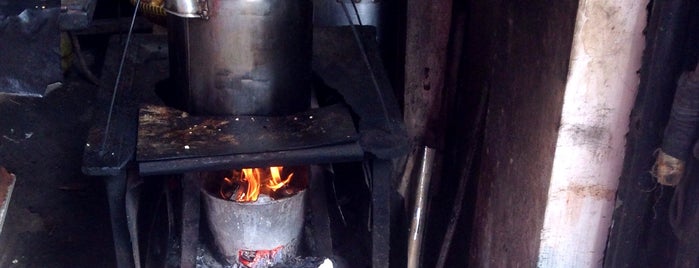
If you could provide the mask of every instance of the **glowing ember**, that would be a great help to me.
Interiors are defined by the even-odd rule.
[[[295,173],[286,174],[286,179],[282,179],[283,167],[271,167],[267,169],[259,168],[246,168],[241,171],[233,170],[231,178],[225,177],[221,186],[219,194],[222,198],[240,202],[256,202],[260,194],[265,194],[271,196],[272,193],[287,186]]]

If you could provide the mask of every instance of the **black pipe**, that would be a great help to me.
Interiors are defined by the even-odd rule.
[[[697,130],[699,130],[699,68],[691,72],[685,72],[679,79],[668,124],[665,129],[665,133],[662,145],[662,150],[667,154],[684,161],[687,161],[692,146],[697,136]]]

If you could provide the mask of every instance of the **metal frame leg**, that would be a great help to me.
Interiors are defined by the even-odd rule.
[[[143,182],[135,169],[129,169],[127,180],[126,198],[125,199],[127,221],[131,244],[132,244],[132,251],[134,266],[137,268],[141,268],[140,252],[138,236],[138,216],[140,197],[141,189],[140,187]]]
[[[388,268],[390,255],[390,235],[391,213],[391,179],[392,165],[390,160],[374,159],[372,162],[372,192],[371,190],[372,199],[372,267],[377,268]]]
[[[199,243],[200,206],[200,192],[199,173],[185,173],[182,178],[182,205],[181,228],[181,246],[180,267],[196,267],[197,250]]]
[[[110,217],[116,257],[117,267],[134,267],[132,248],[127,222],[126,205],[125,196],[126,198],[127,172],[122,170],[118,175],[114,176],[104,177],[108,200],[110,213]]]

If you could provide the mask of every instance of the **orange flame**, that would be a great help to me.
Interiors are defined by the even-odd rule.
[[[270,167],[269,169],[255,168],[246,168],[242,169],[242,172],[233,171],[232,177],[237,179],[234,180],[227,177],[224,180],[223,185],[233,185],[235,180],[241,184],[235,191],[230,199],[240,202],[256,202],[261,192],[267,193],[276,191],[282,188],[288,184],[294,174],[289,174],[283,181],[281,174],[284,167]],[[225,198],[226,196],[222,186],[220,195]]]
[[[288,183],[291,179],[294,173],[290,173],[285,180],[281,181],[281,175],[280,175],[283,168],[284,167],[270,167],[271,177],[267,184],[267,187],[272,190],[275,191],[281,188]]]

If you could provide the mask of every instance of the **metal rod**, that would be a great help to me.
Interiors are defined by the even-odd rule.
[[[343,226],[347,226],[347,222],[345,217],[337,194],[335,180],[335,175],[333,170],[333,175],[331,178],[331,182],[333,194],[335,200],[334,200],[337,206],[337,207]]]
[[[115,100],[119,85],[123,68],[128,51],[129,46],[137,13],[138,13],[138,7],[140,4],[141,0],[137,0],[135,5],[133,14],[131,22],[121,60],[118,70],[115,84],[112,96],[108,115],[104,133],[100,151],[102,154],[106,153],[105,150],[106,142],[108,137]]]
[[[6,217],[16,180],[15,175],[8,172],[4,167],[0,166],[0,232],[2,232],[3,224]]]
[[[350,2],[351,2],[357,19],[358,25],[362,26],[363,24],[361,20],[360,14],[359,14],[357,6],[355,1],[354,0],[350,0]]]
[[[370,193],[373,193],[373,174],[371,171],[372,169],[369,161],[363,161],[362,166],[364,177],[365,182]],[[372,230],[372,222],[373,218],[371,212],[368,216],[367,221],[367,229],[370,233]],[[373,207],[373,202],[369,202],[369,211],[372,211]]]
[[[416,268],[420,267],[423,235],[425,227],[425,218],[427,214],[427,210],[429,194],[430,182],[432,175],[432,168],[436,153],[435,149],[425,146],[423,151],[420,170],[416,192],[416,203],[413,213],[409,236],[408,247],[408,268]]]
[[[369,71],[371,79],[379,99],[381,103],[382,108],[386,122],[389,123],[390,121],[384,99],[379,86],[373,67],[370,62],[364,45],[354,24],[352,21],[349,11],[344,2],[339,2],[342,8],[351,29],[353,33],[355,40],[358,45],[364,61],[366,66]]]

